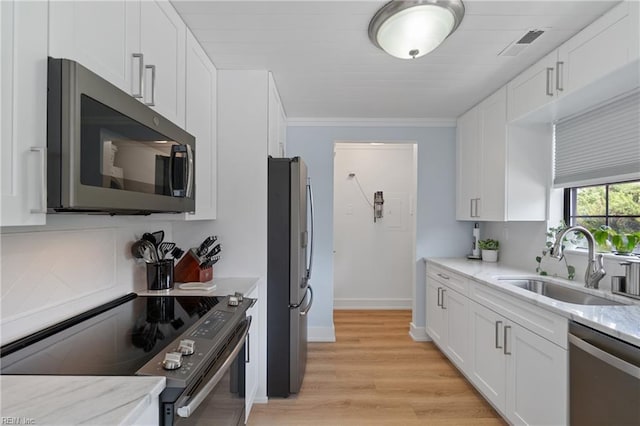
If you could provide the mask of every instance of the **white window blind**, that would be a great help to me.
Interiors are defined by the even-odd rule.
[[[555,126],[555,160],[554,187],[570,187],[601,184],[640,178],[640,90],[622,97],[581,114],[557,122]]]

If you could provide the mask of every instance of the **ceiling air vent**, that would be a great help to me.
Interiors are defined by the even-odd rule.
[[[526,34],[516,41],[512,43],[499,53],[499,56],[516,56],[522,52],[526,48],[530,45],[545,32],[542,30],[529,30]]]

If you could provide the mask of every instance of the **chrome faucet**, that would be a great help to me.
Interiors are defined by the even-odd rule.
[[[598,289],[600,280],[607,274],[603,266],[603,255],[599,254],[595,257],[595,241],[593,235],[585,228],[581,226],[572,226],[561,231],[556,235],[556,239],[550,250],[550,256],[559,260],[563,258],[564,254],[564,248],[562,242],[566,234],[573,231],[582,233],[586,237],[588,244],[588,265],[585,274],[585,287]]]

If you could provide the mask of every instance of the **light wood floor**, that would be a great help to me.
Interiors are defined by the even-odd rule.
[[[336,343],[310,343],[306,376],[300,394],[284,399],[270,399],[268,404],[254,404],[249,421],[249,426],[278,425],[408,425],[502,425],[506,424],[494,410],[474,389],[431,342],[415,342],[408,336],[408,326],[411,320],[411,311],[341,311],[334,312]]]

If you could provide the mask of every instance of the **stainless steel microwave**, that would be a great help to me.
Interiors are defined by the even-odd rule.
[[[137,214],[190,212],[195,210],[195,138],[188,133],[136,99],[74,61],[63,59],[48,58],[47,170],[48,212],[99,212],[113,214]]]

